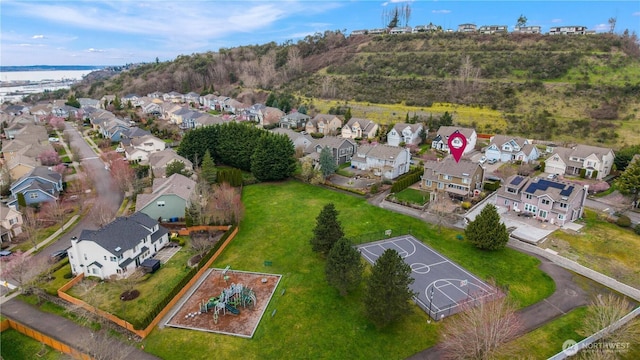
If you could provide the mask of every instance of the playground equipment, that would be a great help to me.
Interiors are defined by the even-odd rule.
[[[217,324],[220,312],[224,315],[228,312],[235,316],[240,314],[239,306],[246,308],[255,306],[257,300],[256,299],[255,292],[250,288],[246,287],[242,284],[238,284],[232,283],[230,287],[223,289],[221,293],[218,297],[211,297],[208,301],[202,300],[200,307],[200,313],[205,313],[212,309],[215,323]]]

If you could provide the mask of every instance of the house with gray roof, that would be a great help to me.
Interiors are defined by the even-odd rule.
[[[450,152],[448,144],[449,137],[457,131],[466,137],[466,146],[464,150],[463,154],[466,154],[474,150],[477,140],[477,134],[475,130],[471,128],[466,128],[454,126],[441,126],[438,130],[436,136],[432,142],[432,148],[449,153]]]
[[[523,212],[530,214],[538,220],[561,226],[568,222],[572,222],[582,217],[585,202],[588,191],[588,185],[583,186],[563,181],[544,178],[531,178],[518,175],[514,175],[507,179],[504,186],[497,190],[496,205],[517,213]]]
[[[358,139],[371,139],[375,136],[379,127],[373,120],[352,117],[341,129],[341,134],[343,138]]]
[[[356,152],[356,143],[352,140],[334,136],[325,136],[325,137],[313,140],[313,142],[306,147],[305,152],[316,164],[319,160],[320,153],[324,147],[328,147],[331,150],[333,158],[336,160],[336,164],[339,165],[350,161]]]
[[[287,128],[279,127],[281,128],[276,128],[271,131],[275,133],[287,135],[293,144],[295,149],[299,149],[300,148],[304,150],[313,142],[313,138],[309,135],[300,133]]]
[[[393,146],[399,146],[401,142],[407,145],[419,145],[421,141],[420,135],[423,130],[423,124],[419,123],[414,124],[402,123],[396,123],[387,135],[387,141],[388,145]]]
[[[155,178],[162,178],[166,177],[166,169],[168,165],[175,161],[182,162],[185,166],[185,170],[189,171],[193,171],[193,163],[187,159],[179,155],[172,149],[168,148],[157,152],[150,153],[148,157],[149,165],[150,165]]]
[[[152,257],[169,242],[169,232],[156,221],[144,213],[137,212],[128,217],[119,217],[112,222],[97,230],[83,229],[79,237],[71,238],[71,247],[68,252],[72,273],[76,275],[82,273],[86,276],[94,276],[102,279],[117,278],[126,278],[136,270],[143,261]]]
[[[342,127],[342,120],[335,115],[327,114],[318,114],[308,121],[305,127],[305,131],[308,133],[321,133],[326,135],[331,134],[337,133],[337,130]]]
[[[485,155],[488,160],[494,159],[502,162],[517,161],[528,163],[539,158],[539,151],[529,140],[519,137],[513,137],[505,135],[495,135],[490,139],[490,143],[485,151]]]
[[[298,112],[292,112],[280,118],[279,127],[284,128],[293,129],[304,128],[307,122],[311,118],[309,115]]]
[[[63,189],[62,182],[62,175],[56,172],[47,169],[47,167],[39,166],[33,169],[27,174],[10,185],[11,199],[6,205],[17,207],[17,200],[18,194],[23,194],[27,205],[37,204],[50,201],[56,201],[60,193]]]
[[[154,219],[162,219],[163,221],[174,218],[184,218],[185,214],[185,208],[190,205],[190,200],[196,186],[196,182],[180,174],[175,173],[167,178],[155,178],[152,187],[152,192],[148,194],[138,194],[136,200],[136,212],[142,212]]]
[[[450,155],[440,161],[426,161],[424,168],[424,172],[421,183],[422,188],[431,192],[438,192],[440,191],[448,193],[450,197],[463,200],[477,195],[481,192],[483,183],[484,170],[480,165],[469,160],[461,159],[458,163]]]
[[[610,174],[613,164],[615,156],[612,149],[586,145],[578,145],[572,148],[558,147],[553,149],[551,155],[545,161],[545,172],[562,175],[577,176],[588,178],[594,178],[599,180]]]
[[[374,175],[383,177],[387,179],[393,179],[409,171],[411,156],[409,149],[380,144],[376,145],[362,145],[357,148],[356,153],[351,160],[351,166],[361,170],[373,172]]]

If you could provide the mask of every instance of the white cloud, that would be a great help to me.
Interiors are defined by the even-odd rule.
[[[93,48],[90,48],[86,50],[87,52],[94,53],[102,53],[106,51],[102,50]]]
[[[597,31],[608,31],[610,30],[610,26],[607,24],[601,23],[603,24],[598,24],[593,27],[594,30]]]
[[[640,16],[640,11],[632,13],[632,16]]]
[[[33,34],[32,39],[44,39],[45,37],[45,36],[40,34],[38,35],[34,35]]]
[[[551,22],[554,23],[558,23],[562,22],[562,19],[556,18],[557,19],[552,19]]]
[[[443,10],[432,10],[432,13],[437,14],[447,14],[451,13],[451,10],[441,9]]]

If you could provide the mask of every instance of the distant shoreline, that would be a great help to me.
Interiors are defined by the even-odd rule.
[[[108,67],[104,65],[31,65],[29,66],[0,66],[0,72],[14,72],[37,71],[67,71],[80,70],[78,71],[87,70],[99,70]]]

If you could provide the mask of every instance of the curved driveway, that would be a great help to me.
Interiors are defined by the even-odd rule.
[[[106,204],[111,211],[116,212],[122,202],[124,195],[118,188],[109,171],[105,169],[105,165],[99,157],[87,143],[78,129],[71,123],[67,122],[64,132],[69,134],[70,140],[69,148],[78,148],[80,156],[80,162],[83,171],[87,173],[92,182],[92,188],[96,195],[95,202],[102,202]],[[48,258],[53,252],[65,249],[71,246],[70,241],[71,237],[79,235],[83,229],[97,229],[98,225],[93,220],[94,217],[90,214],[82,217],[72,228],[59,239],[52,243],[34,256],[45,256]]]

